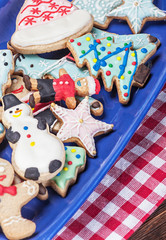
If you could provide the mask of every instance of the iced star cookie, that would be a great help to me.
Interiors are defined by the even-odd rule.
[[[6,50],[0,50],[0,100],[5,93],[5,91],[9,86],[10,88],[11,82],[11,75],[13,74],[14,70],[14,61],[12,53],[10,50]]]
[[[107,16],[109,12],[115,9],[115,8],[119,6],[124,2],[121,0],[73,0],[74,5],[80,9],[84,9],[88,11],[94,18],[94,26],[104,29],[106,29],[111,21],[113,19]]]
[[[149,34],[134,34],[124,35],[120,35],[113,33],[112,33],[98,29],[94,27],[91,32],[94,38],[97,39],[109,37],[114,38],[114,42],[117,43],[123,43],[131,41],[133,44],[133,50],[136,50],[143,47],[149,43],[157,43],[157,38]]]
[[[144,25],[147,21],[153,21],[162,20],[166,19],[166,15],[165,12],[156,7],[153,3],[153,0],[123,0],[123,4],[115,9],[111,10],[109,14],[106,16],[114,17],[112,18],[122,19],[127,21],[133,33],[140,33]]]
[[[81,68],[86,64],[91,75],[97,78],[101,75],[106,91],[111,91],[115,82],[118,91],[119,101],[123,104],[127,104],[130,99],[130,94],[132,86],[142,87],[145,83],[150,73],[150,69],[143,64],[156,52],[159,43],[158,39],[156,43],[149,43],[145,46],[141,48],[136,50],[132,50],[132,42],[130,41],[118,43],[114,43],[114,38],[110,37],[105,38],[101,39],[95,39],[91,34],[87,34],[79,38],[70,40],[67,45],[69,49],[72,53],[76,61],[77,66]]]
[[[16,240],[25,238],[29,237],[34,233],[36,228],[36,224],[29,220],[22,217],[21,212],[21,208],[35,197],[37,196],[39,189],[38,184],[31,180],[25,181],[16,185],[12,185],[14,178],[14,171],[12,165],[7,161],[1,158],[0,159],[0,225],[5,236],[9,239]]]
[[[69,186],[73,185],[76,182],[78,174],[84,170],[86,163],[86,151],[82,148],[81,147],[65,146],[66,157],[65,164],[62,171],[49,182],[49,184],[57,193],[63,197],[65,197],[67,193]]]
[[[19,176],[24,179],[30,179],[41,183],[46,181],[57,175],[62,169],[65,161],[65,152],[63,144],[55,135],[49,133],[48,128],[46,123],[42,118],[34,119],[32,116],[32,111],[30,107],[26,104],[21,102],[17,97],[12,94],[8,94],[2,97],[4,98],[2,100],[4,112],[3,110],[2,119],[3,123],[7,129],[6,130],[6,137],[9,143],[13,150],[12,157],[12,162],[14,169]]]
[[[27,75],[31,78],[37,79],[44,78],[59,78],[59,69],[64,68],[75,82],[77,78],[85,78],[89,76],[89,71],[85,68],[79,69],[76,65],[74,60],[75,59],[70,56],[70,54],[62,58],[57,60],[47,59],[42,58],[37,55],[25,55],[17,54],[15,57],[15,72],[18,74],[22,74]],[[89,97],[89,101],[91,108],[92,115],[99,116],[103,114],[103,106],[101,102],[97,100],[92,97]],[[79,96],[76,96],[76,99],[80,102],[83,98]]]
[[[11,39],[11,48],[14,48],[17,52],[25,54],[32,54],[49,52],[64,48],[66,47],[66,43],[69,38],[73,37],[77,37],[82,35],[92,30],[93,24],[93,17],[85,10],[80,10],[67,0],[45,0],[47,1],[39,0],[25,0],[25,1],[17,17],[16,24],[16,30]]]
[[[61,123],[61,127],[58,133],[57,132],[57,137],[63,141],[64,142],[75,142],[80,146],[85,148],[89,156],[92,157],[96,156],[96,150],[95,146],[94,137],[112,131],[113,127],[113,124],[108,124],[104,122],[95,119],[91,116],[90,112],[90,108],[88,100],[88,97],[85,97],[83,101],[73,110],[74,109],[67,109],[59,106],[53,103],[51,105],[51,110],[56,117]]]

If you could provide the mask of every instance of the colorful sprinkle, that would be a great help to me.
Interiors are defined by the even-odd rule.
[[[81,42],[78,42],[77,45],[80,46],[81,46]]]
[[[70,42],[73,43],[74,41],[74,39],[70,39]]]
[[[85,50],[82,50],[81,53],[84,54],[85,54]]]
[[[68,171],[68,168],[66,167],[63,168],[64,171]]]
[[[108,39],[109,41],[113,39],[111,37],[107,37],[107,41]]]
[[[121,78],[123,81],[125,77],[122,75]]]
[[[147,49],[146,48],[142,48],[141,51],[143,53],[147,53]]]
[[[105,51],[107,49],[105,47],[101,47],[100,49],[101,51]]]
[[[124,93],[124,97],[128,97],[128,93]]]
[[[97,52],[99,57],[100,54],[101,56],[101,53],[99,52]]]
[[[96,57],[95,59],[94,57],[93,62],[96,63],[97,61]]]
[[[134,57],[135,57],[135,53],[132,53],[131,56]]]
[[[128,74],[131,74],[133,72],[129,71],[128,70]]]
[[[31,138],[31,135],[29,134],[28,133],[27,138]]]
[[[86,41],[90,41],[92,39],[90,37],[86,37]]]
[[[113,64],[109,64],[109,67],[112,68],[113,66]]]
[[[81,157],[80,154],[77,154],[76,157],[78,159]]]
[[[125,51],[128,51],[128,48],[125,48]]]
[[[72,149],[71,151],[72,153],[76,152],[76,149]]]
[[[28,130],[28,127],[26,126],[24,126],[24,130]]]
[[[127,46],[129,44],[125,43],[124,42],[124,46]]]
[[[117,57],[117,60],[120,61],[121,59],[121,57]]]
[[[132,66],[133,64],[135,67],[136,63],[137,62],[132,62]]]
[[[111,51],[108,51],[107,54],[111,54]]]
[[[107,46],[110,47],[112,45],[109,43],[107,43]]]
[[[68,165],[72,165],[72,161],[68,161]]]
[[[106,73],[107,76],[110,76],[111,74],[110,70],[109,72],[108,70]]]
[[[35,146],[35,142],[31,142],[30,145],[31,147]]]
[[[62,174],[59,173],[55,176],[60,176]]]
[[[99,45],[101,43],[100,39],[97,39],[96,41]]]
[[[123,85],[123,89],[127,90],[126,89],[128,88],[127,85]]]

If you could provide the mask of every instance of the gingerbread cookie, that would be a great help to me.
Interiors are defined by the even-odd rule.
[[[95,146],[94,137],[112,131],[113,127],[113,124],[108,124],[104,122],[95,119],[91,116],[90,112],[90,108],[88,100],[88,97],[85,97],[83,101],[73,110],[71,109],[66,109],[57,105],[53,103],[51,105],[51,110],[56,117],[61,123],[61,127],[57,135],[57,137],[63,141],[64,142],[75,142],[80,146],[84,147],[86,149],[87,153],[90,157],[92,157],[96,156],[96,150]]]
[[[63,197],[65,197],[67,193],[69,186],[73,185],[76,182],[78,174],[84,170],[86,163],[86,153],[84,149],[79,147],[65,146],[66,156],[65,164],[63,170],[56,176],[51,180],[49,184],[57,193]]]
[[[58,60],[46,59],[42,58],[37,55],[25,55],[17,54],[15,57],[15,72],[18,74],[22,74],[27,75],[32,78],[38,79],[43,78],[59,78],[59,69],[64,68],[75,82],[77,78],[84,78],[89,76],[88,70],[85,68],[79,69],[76,65],[74,60],[75,59],[70,56],[70,54]],[[89,101],[91,108],[92,115],[99,116],[103,114],[103,106],[101,102],[91,97],[89,97]],[[77,96],[76,95],[76,99],[80,102],[84,98]]]
[[[49,52],[64,48],[66,47],[66,43],[69,38],[83,35],[91,30],[93,26],[93,18],[88,12],[84,10],[80,10],[67,0],[50,0],[42,1],[26,0],[23,5],[17,17],[16,26],[16,30],[11,39],[11,45],[17,52],[25,54],[32,54]]]
[[[3,122],[6,128],[6,137],[10,144],[13,149],[12,158],[12,163],[14,168],[16,172],[21,178],[26,179],[31,179],[36,181],[39,183],[46,181],[57,175],[62,169],[65,161],[65,153],[63,144],[55,135],[48,133],[48,128],[46,122],[42,119],[34,119],[32,116],[32,111],[30,107],[26,104],[21,102],[17,97],[12,94],[8,94],[3,97],[3,107],[4,111],[2,117]]]
[[[1,158],[0,159],[0,225],[5,236],[9,239],[17,240],[29,237],[35,232],[36,226],[33,222],[29,220],[22,217],[21,212],[21,208],[31,200],[37,196],[39,189],[38,184],[31,180],[25,181],[16,185],[12,186],[11,185],[14,179],[14,171],[12,165],[7,161]]]
[[[144,25],[147,21],[153,21],[162,20],[166,19],[166,16],[165,12],[156,7],[153,3],[153,0],[123,0],[123,4],[115,9],[111,10],[109,14],[106,16],[112,17],[118,19],[126,20],[127,21],[130,28],[133,33],[140,33]]]
[[[142,87],[145,83],[150,73],[150,69],[143,64],[156,52],[159,43],[158,39],[156,43],[149,43],[145,46],[141,48],[136,50],[132,50],[132,42],[114,43],[114,38],[110,37],[105,38],[96,40],[91,34],[88,34],[76,39],[71,39],[68,43],[68,47],[73,54],[77,64],[80,68],[86,64],[88,68],[91,75],[98,78],[101,74],[106,91],[111,91],[115,82],[118,91],[119,101],[123,104],[127,104],[130,98],[130,92],[133,85],[135,86]]]
[[[78,79],[74,82],[72,78],[70,76],[66,71],[65,69],[60,69],[59,72],[59,78],[57,79],[33,79],[26,75],[24,76],[24,80],[26,88],[30,91],[36,91],[30,95],[29,102],[31,107],[35,107],[36,104],[40,102],[40,103],[54,101],[59,101],[64,100],[68,108],[73,109],[76,107],[76,102],[75,95],[79,96],[84,97],[88,95],[98,94],[100,91],[100,84],[98,80],[93,78],[89,76],[84,78],[80,78]]]
[[[115,9],[115,8],[119,6],[124,2],[121,0],[73,0],[74,5],[78,7],[80,9],[84,9],[88,11],[94,18],[94,26],[104,29],[106,29],[111,21],[112,19],[112,18],[107,16],[110,11]]]
[[[118,44],[123,42],[123,43],[131,41],[133,44],[133,50],[136,50],[140,48],[144,47],[149,43],[157,43],[157,38],[149,34],[134,34],[124,35],[120,35],[113,33],[108,32],[98,29],[94,27],[91,32],[94,38],[97,39],[109,37],[113,38],[115,43],[119,43]]]

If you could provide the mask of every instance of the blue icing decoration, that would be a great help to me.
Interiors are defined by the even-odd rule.
[[[2,96],[2,87],[6,82],[7,84],[8,79],[8,75],[11,69],[12,71],[13,67],[13,58],[12,54],[10,50],[6,50],[7,49],[3,50],[0,50],[0,99]]]
[[[28,127],[26,126],[24,126],[24,130],[28,130]]]
[[[81,86],[81,82],[79,80],[77,83],[78,86]]]
[[[125,43],[129,41],[131,41],[133,44],[133,49],[135,50],[141,48],[145,46],[149,43],[149,34],[137,34],[123,35],[119,35],[108,32],[95,28],[93,28],[92,31],[92,33],[95,39],[98,39],[108,37],[114,38],[114,42],[117,43]]]
[[[80,154],[77,154],[76,157],[78,159],[81,157]]]
[[[147,53],[147,49],[146,48],[142,48],[141,51],[143,53]]]
[[[55,176],[60,176],[62,174],[59,173]]]
[[[0,133],[1,135],[4,131],[4,128],[2,124],[0,122]]]
[[[122,87],[126,90],[128,87],[125,85]]]
[[[105,51],[107,49],[105,47],[101,47],[100,49],[101,51]]]

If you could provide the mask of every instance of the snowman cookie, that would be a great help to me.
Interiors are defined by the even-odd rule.
[[[11,47],[15,49],[18,53],[32,54],[49,52],[64,48],[66,47],[67,40],[71,37],[77,37],[82,35],[88,32],[92,29],[93,25],[93,17],[85,10],[80,10],[67,0],[50,0],[42,1],[26,0],[23,5],[17,17],[16,26],[16,30],[11,39]]]
[[[12,163],[14,168],[16,172],[21,178],[34,180],[40,183],[48,180],[55,176],[62,170],[65,160],[65,152],[63,144],[57,137],[49,133],[48,128],[46,122],[42,119],[34,119],[32,116],[32,111],[30,107],[26,104],[21,102],[17,97],[12,94],[7,94],[2,98],[3,107],[4,111],[2,115],[2,120],[6,128],[6,137],[13,150],[12,157]]]
[[[57,79],[33,79],[26,75],[24,77],[24,81],[26,88],[30,91],[35,91],[35,92],[31,94],[29,99],[29,103],[31,107],[35,107],[37,103],[41,102],[59,101],[64,100],[68,108],[73,109],[76,107],[76,102],[75,95],[79,96],[84,97],[88,95],[98,94],[100,91],[100,84],[98,80],[90,76],[82,78],[78,78],[74,83],[73,79],[70,76],[66,71],[65,69],[60,69],[59,72],[59,78]]]
[[[31,180],[25,181],[16,185],[11,186],[14,179],[14,171],[12,166],[9,162],[5,160],[0,158],[0,225],[5,236],[9,239],[16,240],[25,238],[31,236],[35,232],[36,226],[32,221],[26,219],[21,216],[21,208],[31,200],[37,196],[39,188],[37,183]]]

